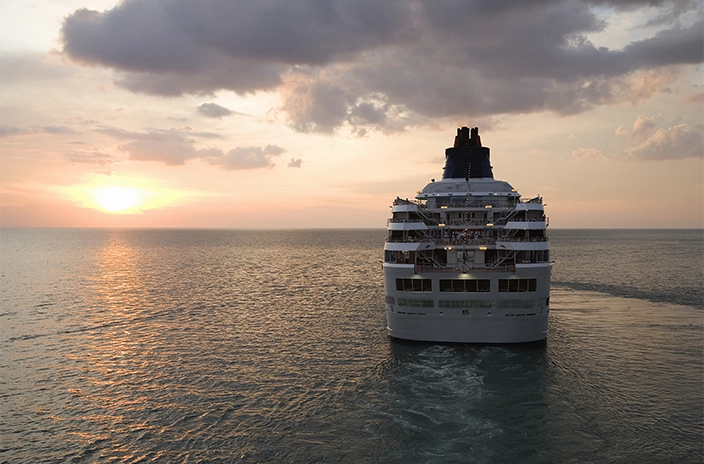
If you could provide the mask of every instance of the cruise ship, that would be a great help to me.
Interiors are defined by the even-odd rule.
[[[547,229],[549,223],[541,196],[524,200],[508,182],[494,179],[489,148],[482,146],[477,128],[462,127],[457,130],[454,146],[446,149],[442,180],[433,180],[411,200],[396,198],[392,205],[384,251],[384,271],[388,333],[391,338],[429,342],[496,344],[536,342],[547,339],[551,270]]]

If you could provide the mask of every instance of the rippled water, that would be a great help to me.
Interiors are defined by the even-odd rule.
[[[703,382],[702,232],[698,231],[552,231],[551,238],[555,268],[549,341],[545,344],[514,347],[485,347],[396,343],[386,337],[381,261],[384,231],[6,230],[0,234],[0,462],[471,462],[476,463],[701,462],[704,457]]]

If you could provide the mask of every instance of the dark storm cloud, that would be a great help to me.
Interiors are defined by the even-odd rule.
[[[195,2],[187,0],[135,0],[123,2],[105,13],[84,9],[78,10],[66,19],[62,28],[66,52],[74,58],[131,71],[192,72],[198,70],[213,53],[238,59],[295,64],[323,65],[343,56],[389,42],[410,18],[405,2],[379,2],[375,0],[305,0],[301,1],[273,0],[244,1],[218,0]]]
[[[193,72],[159,71],[121,72],[116,79],[116,84],[133,92],[171,97],[186,94],[211,94],[218,89],[228,89],[242,95],[260,90],[270,90],[281,84],[281,75],[288,67],[277,63],[265,63],[242,59],[237,60],[211,53],[209,57],[204,59],[202,69]]]
[[[652,38],[631,44],[623,51],[624,59],[627,55],[633,61],[633,65],[648,66],[656,67],[677,64],[692,64],[701,63],[704,59],[704,21],[698,21],[688,28],[666,30],[659,33]]]
[[[214,103],[202,103],[198,108],[198,112],[202,115],[212,118],[220,118],[231,115],[232,111],[226,108],[221,106]]]
[[[637,74],[672,66],[701,63],[704,55],[704,27],[701,21],[686,27],[679,24],[680,15],[702,8],[697,2],[654,0],[535,0],[520,2],[505,0],[334,0],[192,1],[182,0],[135,0],[123,2],[105,13],[78,9],[63,22],[64,52],[74,60],[116,69],[118,84],[132,91],[160,95],[209,94],[225,88],[242,94],[275,88],[283,96],[282,110],[296,131],[329,133],[348,123],[360,134],[368,130],[395,131],[430,117],[473,117],[542,111],[572,114],[597,105],[647,98],[661,89],[650,86],[637,92],[628,89]],[[600,48],[586,40],[588,34],[602,31],[608,24],[596,14],[597,7],[623,11],[645,6],[651,7],[662,32],[619,49]]]

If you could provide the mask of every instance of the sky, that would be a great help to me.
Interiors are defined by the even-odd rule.
[[[410,198],[443,172],[444,149],[452,145],[457,126],[478,127],[484,146],[490,147],[495,178],[509,182],[526,199],[542,195],[551,228],[704,228],[704,7],[701,1],[677,0],[411,0],[63,0],[41,1],[7,0],[0,2],[0,227],[350,228],[385,228],[394,197]]]

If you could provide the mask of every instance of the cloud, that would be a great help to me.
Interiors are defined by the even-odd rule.
[[[704,103],[704,92],[700,92],[700,93],[689,95],[685,100],[686,104],[687,103],[701,104]]]
[[[125,139],[154,140],[183,140],[189,136],[212,139],[222,139],[221,135],[216,133],[195,131],[189,126],[185,126],[181,128],[159,129],[150,129],[145,132],[135,132],[109,126],[99,126],[96,131],[116,138]]]
[[[699,159],[704,158],[704,133],[701,127],[694,128],[687,124],[681,124],[667,128],[660,128],[655,131],[648,138],[638,145],[627,149],[626,153],[629,158],[643,160],[673,160],[690,158]]]
[[[272,159],[286,151],[282,148],[271,144],[263,148],[259,147],[238,147],[221,156],[214,156],[208,159],[209,163],[226,170],[244,170],[266,168],[273,168],[274,166]]]
[[[213,156],[213,149],[196,149],[194,137],[210,139],[222,139],[220,135],[215,133],[194,131],[187,126],[165,130],[161,129],[151,129],[144,132],[135,132],[109,126],[103,126],[94,130],[103,134],[128,141],[117,146],[120,150],[128,154],[128,159],[136,161],[156,161],[172,166],[183,165],[189,160]]]
[[[584,161],[604,161],[607,159],[600,150],[593,148],[580,148],[572,152],[572,158],[579,162]]]
[[[649,137],[657,126],[657,119],[654,117],[648,117],[644,115],[639,115],[630,128],[623,125],[619,126],[615,131],[616,135],[621,136],[626,136],[630,135],[630,138],[636,140],[643,140]]]
[[[22,128],[15,126],[0,126],[0,137],[12,136],[17,135],[25,135],[35,133],[32,129],[26,128]]]
[[[119,145],[119,149],[127,153],[130,160],[139,161],[154,161],[163,163],[172,166],[184,165],[188,161],[197,158],[212,156],[214,154],[208,150],[203,151],[195,148],[192,139],[166,139],[162,140],[148,139],[143,139],[129,142]]]
[[[65,126],[53,126],[34,126],[28,127],[6,126],[0,126],[0,137],[13,136],[19,135],[20,136],[24,135],[45,134],[53,135],[72,134],[75,132],[70,128]]]
[[[39,132],[43,132],[54,135],[59,134],[71,134],[75,131],[65,126],[44,126],[38,129]]]
[[[560,114],[576,114],[594,106],[644,100],[666,89],[680,74],[685,66],[704,62],[704,27],[701,20],[690,20],[698,15],[696,2],[648,0],[567,0],[516,2],[437,0],[332,0],[324,3],[316,0],[264,0],[255,2],[207,1],[207,8],[184,0],[170,1],[131,0],[104,12],[79,9],[65,19],[62,29],[65,55],[79,62],[115,69],[117,84],[132,91],[160,95],[211,94],[225,88],[241,94],[276,90],[282,97],[281,113],[289,126],[300,132],[330,133],[347,124],[360,136],[371,130],[393,132],[440,117],[463,119],[505,114],[550,111]],[[657,23],[657,33],[619,49],[600,48],[588,40],[589,34],[604,30],[607,24],[595,11],[606,6],[618,13],[645,6],[651,11],[651,26]],[[214,108],[198,108],[209,117]]]
[[[221,106],[214,103],[202,103],[198,108],[198,112],[203,115],[207,117],[220,119],[220,118],[231,115],[232,111],[226,108]]]
[[[73,163],[85,164],[103,166],[109,166],[113,164],[118,161],[118,159],[108,154],[96,152],[92,152],[90,153],[71,153],[67,155],[68,160]]]
[[[630,44],[623,50],[623,57],[631,61],[630,66],[647,67],[664,66],[678,64],[694,64],[701,63],[704,58],[704,44],[702,43],[704,22],[700,20],[687,28],[676,27],[671,29],[658,32],[654,37]]]
[[[302,164],[302,159],[297,159],[291,158],[289,162],[288,167],[296,168],[300,168]]]
[[[631,135],[633,138],[640,139],[647,137],[650,132],[657,126],[656,119],[653,117],[647,117],[640,114],[634,123]]]
[[[283,102],[282,109],[289,115],[289,125],[298,132],[312,132],[331,133],[347,119],[349,106],[354,101],[352,96],[340,86],[321,79],[307,78],[299,76],[293,76],[289,84],[283,91]]]
[[[98,131],[126,141],[118,145],[118,149],[127,154],[129,161],[148,161],[159,162],[169,166],[181,166],[192,160],[200,159],[210,164],[226,170],[239,170],[269,168],[274,166],[272,159],[286,151],[282,148],[271,144],[264,147],[239,147],[226,152],[216,147],[198,148],[196,138],[222,138],[217,134],[206,132],[198,132],[187,126],[182,128],[165,130],[153,129],[143,132],[135,132],[113,127],[105,126],[98,129]]]
[[[215,55],[242,61],[321,65],[344,58],[356,52],[389,43],[412,17],[406,2],[365,0],[322,2],[313,0],[303,1],[266,0],[255,2],[232,2],[228,0],[209,0],[206,7],[186,1],[169,2],[146,0],[135,0],[122,3],[103,13],[81,8],[65,19],[62,29],[66,52],[76,59],[137,72],[192,72],[200,69]]]

